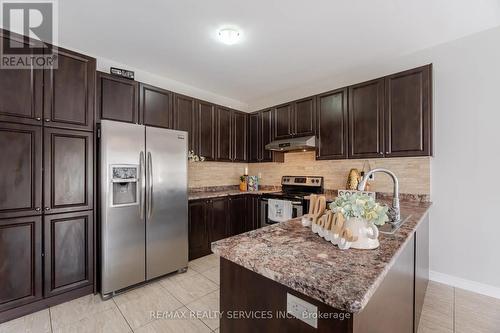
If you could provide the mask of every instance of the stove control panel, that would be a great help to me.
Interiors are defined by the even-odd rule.
[[[322,187],[323,183],[323,177],[315,176],[283,176],[282,179],[282,185],[308,186]]]

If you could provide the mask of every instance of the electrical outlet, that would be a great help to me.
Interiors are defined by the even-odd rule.
[[[316,306],[305,301],[288,293],[287,294],[287,312],[298,319],[315,328],[317,328],[318,310]]]

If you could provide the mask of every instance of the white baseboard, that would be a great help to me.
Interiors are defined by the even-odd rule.
[[[438,272],[434,271],[430,271],[430,280],[445,284],[462,289],[477,293],[495,298],[500,299],[500,288],[493,286],[461,278]]]

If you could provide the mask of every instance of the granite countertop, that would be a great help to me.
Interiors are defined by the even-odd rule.
[[[303,227],[298,219],[272,225],[212,243],[212,251],[222,257],[306,295],[335,308],[357,314],[364,308],[394,263],[399,254],[429,210],[431,202],[403,202],[401,206],[401,214],[405,216],[412,215],[393,235],[379,234],[380,247],[374,250],[359,250],[355,249],[341,250],[312,232],[309,227]]]
[[[188,200],[196,200],[213,198],[231,196],[243,195],[247,194],[256,195],[260,195],[265,193],[276,192],[275,190],[250,191],[243,191],[228,189],[230,190],[212,191],[200,191],[188,194]]]

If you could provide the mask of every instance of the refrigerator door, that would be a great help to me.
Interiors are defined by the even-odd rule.
[[[101,293],[105,295],[145,280],[145,126],[102,120],[101,125],[100,158],[101,228],[101,252],[102,288]]]
[[[187,154],[188,132],[170,130],[150,127],[146,127],[146,168],[147,172],[146,185],[146,279],[151,279],[187,267],[188,261],[188,215],[187,174]]]

